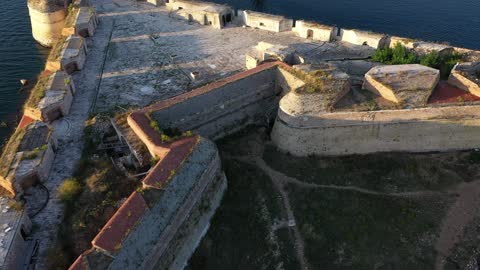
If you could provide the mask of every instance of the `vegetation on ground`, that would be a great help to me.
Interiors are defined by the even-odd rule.
[[[440,54],[437,52],[431,52],[422,57],[417,57],[415,53],[399,43],[396,43],[394,48],[387,47],[381,49],[377,49],[372,58],[373,61],[391,65],[402,64],[420,64],[440,70],[441,78],[447,79],[451,72],[451,71],[455,64],[463,59],[464,55],[460,53],[456,52],[449,54]]]
[[[478,241],[480,233],[480,217],[476,217],[464,228],[462,239],[454,246],[450,255],[446,260],[444,270],[471,269],[470,267],[478,262],[480,258],[480,242]]]
[[[102,128],[108,120],[97,117],[88,121],[84,133],[84,147],[81,158],[73,178],[67,179],[61,186],[59,192],[61,198],[65,205],[64,210],[64,218],[59,230],[58,241],[47,256],[47,269],[65,269],[84,251],[91,247],[90,242],[116,211],[120,200],[129,196],[139,185],[139,181],[127,177],[114,166],[108,154],[104,151],[98,151],[97,147],[101,142]]]
[[[24,160],[29,160],[37,158],[40,153],[41,152],[46,151],[48,147],[48,144],[44,144],[44,145],[38,147],[30,151],[24,153],[23,157],[21,158]]]
[[[18,147],[19,147],[26,132],[26,128],[22,128],[24,129],[17,129],[5,145],[4,145],[2,154],[0,157],[0,175],[3,176],[7,175],[8,172],[17,152]]]
[[[58,193],[59,191],[59,198],[64,202],[70,202],[77,198],[82,189],[82,187],[78,181],[74,178],[69,178],[65,180],[64,181],[59,188]]]
[[[59,60],[60,57],[65,43],[67,38],[65,37],[61,37],[53,46],[48,56],[47,60],[50,61],[55,61]]]
[[[47,85],[50,80],[51,76],[52,73],[48,71],[43,71],[38,77],[38,78],[37,82],[35,86],[31,91],[28,99],[25,105],[25,107],[30,108],[37,108],[40,101],[45,97],[46,93],[46,89]]]
[[[480,168],[480,162],[474,162],[477,152],[419,154],[401,153],[380,153],[365,155],[355,155],[335,157],[294,157],[278,150],[273,146],[268,145],[264,153],[264,160],[274,169],[305,182],[325,185],[354,186],[382,192],[403,192],[423,190],[433,190],[442,191],[460,183],[473,180]]]
[[[189,263],[188,269],[197,270],[210,269],[299,269],[288,228],[280,229],[273,231],[272,226],[275,220],[282,219],[281,199],[273,192],[274,188],[269,178],[256,167],[240,162],[228,159],[223,159],[223,163],[227,177],[229,186],[223,199],[222,203],[211,222],[211,227],[194,254]]]
[[[78,14],[80,10],[80,9],[76,7],[72,4],[70,4],[68,8],[68,14],[65,20],[65,26],[63,26],[67,28],[70,27],[74,27]]]
[[[288,185],[289,198],[293,206],[297,224],[305,243],[305,254],[313,269],[431,269],[437,255],[434,248],[437,233],[439,232],[440,222],[452,200],[447,194],[421,198],[400,198],[365,194],[354,191],[314,189],[306,189],[293,185]]]

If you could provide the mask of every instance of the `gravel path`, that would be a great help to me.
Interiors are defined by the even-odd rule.
[[[39,240],[39,254],[36,269],[46,269],[45,261],[48,250],[55,242],[59,225],[63,219],[63,205],[58,196],[58,188],[65,179],[72,176],[80,159],[83,147],[83,141],[82,139],[85,119],[89,116],[89,110],[95,95],[103,59],[104,51],[108,43],[108,38],[112,29],[112,20],[100,18],[100,23],[94,37],[87,40],[89,50],[86,62],[84,68],[81,72],[76,72],[73,76],[73,81],[76,87],[76,92],[69,115],[53,123],[54,134],[58,140],[58,147],[55,158],[49,178],[44,184],[50,192],[50,199],[47,205],[38,215],[33,218],[32,222],[36,224],[36,228],[33,232],[32,237]]]

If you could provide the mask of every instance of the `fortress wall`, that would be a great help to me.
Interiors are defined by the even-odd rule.
[[[176,172],[168,185],[161,194],[154,199],[148,199],[148,189],[143,196],[151,207],[129,233],[119,249],[108,269],[157,269],[155,265],[162,265],[169,266],[179,254],[188,259],[190,253],[188,243],[197,242],[202,233],[197,233],[205,227],[205,220],[209,219],[214,211],[213,207],[217,206],[225,188],[225,179],[221,167],[220,160],[216,146],[210,141],[202,139],[190,156]],[[185,263],[177,260],[178,265]],[[206,216],[204,211],[209,212]]]
[[[210,221],[221,202],[224,193],[227,188],[227,180],[224,173],[209,176],[214,180],[208,184],[202,193],[201,197],[190,212],[188,217],[178,229],[173,238],[170,244],[156,264],[151,269],[183,270],[192,255],[208,229]]]
[[[299,115],[290,115],[280,110],[272,132],[272,139],[279,148],[298,156],[317,155],[335,155],[362,154],[376,152],[402,151],[415,152],[442,151],[470,149],[480,147],[480,105],[475,106],[443,107],[386,111],[329,113],[315,116]]]
[[[387,37],[386,35],[370,32],[353,29],[341,29],[341,34],[340,38],[342,42],[343,41],[351,43],[357,45],[366,45],[372,47],[376,49],[378,48],[382,48],[386,45],[387,41]]]
[[[29,5],[29,12],[32,28],[32,34],[35,40],[43,46],[48,47],[52,47],[55,42],[61,38],[67,12],[63,9],[51,12],[42,12],[37,10],[33,7]]]
[[[176,128],[183,132],[189,130],[195,131],[208,138],[215,139],[232,133],[243,128],[247,125],[265,121],[265,116],[270,112],[274,112],[277,107],[275,100],[280,91],[276,84],[276,74],[279,70],[275,67],[261,70],[249,76],[212,89],[208,92],[188,99],[164,109],[152,113],[151,117],[158,122],[162,129],[169,128]]]
[[[322,25],[314,23],[311,23],[301,20],[297,21],[296,20],[296,25],[293,31],[297,32],[297,34],[301,37],[306,38],[310,38],[314,40],[324,41],[325,42],[329,42],[332,40],[334,33],[335,27],[331,26]],[[309,36],[309,30],[312,31],[313,36]]]

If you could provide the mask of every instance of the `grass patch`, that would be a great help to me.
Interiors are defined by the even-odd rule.
[[[62,51],[67,38],[68,37],[61,37],[54,45],[51,50],[48,56],[47,60],[50,61],[55,61],[59,60]]]
[[[97,147],[100,143],[102,134],[98,132],[99,127],[105,126],[105,120],[94,118],[86,122],[84,133],[84,147],[81,159],[74,174],[74,178],[66,179],[59,190],[60,197],[64,203],[64,219],[60,227],[57,246],[53,249],[62,251],[61,256],[68,259],[58,261],[52,269],[65,269],[84,251],[91,247],[90,242],[104,225],[116,211],[119,200],[128,197],[139,185],[138,181],[128,178],[114,167],[107,153],[98,151]],[[55,258],[50,258],[51,262],[55,262]]]
[[[70,202],[77,198],[77,197],[80,193],[82,188],[79,182],[74,178],[67,178],[62,184],[59,188],[59,195],[60,199],[64,202]]]
[[[32,150],[25,153],[22,158],[24,160],[29,160],[37,158],[40,153],[46,151],[48,148],[48,144],[45,144],[45,145],[38,147]]]
[[[223,200],[212,221],[210,229],[190,260],[188,269],[275,269],[279,265],[295,265],[295,255],[283,253],[290,252],[291,248],[282,246],[285,235],[278,241],[280,247],[268,240],[269,232],[274,220],[282,218],[281,202],[275,193],[270,179],[261,171],[255,167],[247,164],[227,159],[223,161],[229,185]]]
[[[22,128],[24,129],[17,129],[14,133],[10,138],[3,148],[3,150],[2,154],[0,158],[0,175],[5,176],[7,175],[10,169],[10,167],[12,163],[15,158],[15,154],[17,153],[18,146],[19,147],[26,132],[26,128]]]
[[[68,8],[68,15],[65,21],[65,26],[63,27],[74,27],[80,9],[76,7],[72,4],[70,4]]]
[[[31,91],[28,99],[24,107],[37,108],[40,101],[45,97],[46,93],[46,88],[49,81],[52,73],[48,71],[43,71],[39,76],[37,82],[35,86]]]
[[[439,223],[452,199],[445,195],[426,198],[422,200],[405,199],[367,195],[356,192],[309,189],[304,189],[289,185],[288,190],[299,228],[305,242],[305,254],[313,269],[429,269],[433,267],[436,254],[433,247],[439,227]]]
[[[450,255],[446,260],[446,263],[444,269],[447,270],[468,269],[472,266],[472,262],[477,261],[480,255],[480,242],[478,241],[478,237],[480,234],[480,217],[475,217],[465,228],[461,240],[454,246]]]
[[[329,185],[354,186],[360,187],[382,192],[400,192],[420,190],[445,190],[454,185],[474,179],[477,172],[480,168],[480,163],[472,164],[472,158],[469,152],[426,154],[388,153],[381,153],[365,155],[355,155],[339,157],[295,157],[277,150],[274,146],[268,145],[264,154],[263,159],[273,168],[299,180],[312,183]]]

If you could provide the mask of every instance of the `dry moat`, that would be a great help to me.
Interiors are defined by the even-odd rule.
[[[480,152],[475,151],[425,154],[388,153],[339,157],[317,157],[313,156],[301,158],[280,152],[273,146],[265,129],[250,128],[218,142],[229,187],[205,237],[189,262],[189,269],[302,269],[302,264],[311,269],[430,269],[434,267],[438,255],[435,250],[448,250],[449,241],[441,241],[457,235],[450,227],[466,222],[464,237],[448,253],[445,269],[473,269],[479,249],[478,236],[480,223],[478,206],[480,190],[479,175]],[[304,245],[304,254],[298,254],[298,245]],[[466,209],[455,208],[455,204],[468,205]],[[289,215],[290,211],[294,216],[295,228]]]

